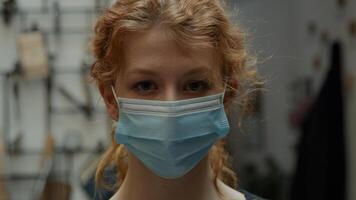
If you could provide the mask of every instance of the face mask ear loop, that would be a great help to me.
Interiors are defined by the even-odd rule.
[[[118,107],[118,98],[115,91],[113,86],[111,84],[111,87],[113,94],[115,98],[115,101],[117,104]]]
[[[115,98],[115,101],[117,105],[117,111],[119,114],[119,105],[118,98],[115,91],[113,86],[111,84],[111,89]]]
[[[227,84],[224,80],[224,89],[222,97],[222,103],[223,101],[225,96]]]

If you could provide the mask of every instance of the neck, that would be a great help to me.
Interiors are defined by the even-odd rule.
[[[182,177],[175,179],[164,179],[154,174],[148,169],[135,157],[129,153],[129,169],[124,181],[119,190],[119,200],[125,199],[126,200],[168,200],[166,199],[175,200],[182,199],[189,200],[218,199],[214,186],[212,177],[212,173],[209,166],[208,155],[203,159],[190,171]]]

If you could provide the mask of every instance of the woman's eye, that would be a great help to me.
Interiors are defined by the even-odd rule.
[[[145,92],[149,92],[153,90],[157,89],[157,88],[153,82],[151,81],[141,81],[137,83],[132,87],[135,89],[135,90]]]
[[[208,81],[193,81],[195,82],[188,83],[186,87],[185,86],[185,90],[191,91],[193,92],[202,91],[206,90],[210,88],[210,85]]]

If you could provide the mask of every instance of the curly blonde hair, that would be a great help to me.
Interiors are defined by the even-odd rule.
[[[90,76],[100,84],[109,86],[115,82],[116,76],[119,70],[122,66],[120,65],[123,42],[125,35],[130,32],[148,30],[158,23],[164,24],[168,29],[173,38],[177,40],[177,44],[193,48],[206,47],[212,48],[219,55],[221,70],[223,74],[224,80],[227,84],[224,104],[228,114],[231,109],[236,102],[241,107],[242,113],[250,108],[248,90],[261,83],[257,78],[256,70],[248,65],[249,61],[255,62],[254,57],[249,55],[244,45],[245,33],[230,21],[227,12],[226,3],[218,0],[119,0],[107,9],[106,9],[96,23],[95,34],[92,40],[92,47],[96,60],[91,69]],[[107,188],[103,177],[104,169],[112,164],[116,167],[118,182],[110,188],[119,188],[125,177],[128,169],[127,158],[127,151],[124,146],[115,142],[113,129],[111,135],[111,142],[99,163],[96,175],[96,182],[98,186]],[[214,183],[216,190],[220,193],[217,183],[218,178],[226,184],[233,188],[237,188],[237,177],[231,166],[231,158],[225,148],[225,140],[222,139],[215,143],[209,152],[209,162],[214,174]]]

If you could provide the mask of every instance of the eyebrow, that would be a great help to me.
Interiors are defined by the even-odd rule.
[[[212,70],[210,68],[202,66],[203,67],[198,67],[190,70],[183,74],[184,76],[189,75],[197,74],[202,73],[211,74],[212,72]]]
[[[202,73],[211,74],[212,72],[213,71],[209,68],[204,66],[199,66],[201,67],[194,68],[190,70],[189,70],[183,74],[183,76],[197,74]],[[149,75],[155,75],[157,74],[156,71],[150,69],[142,68],[133,68],[135,69],[128,70],[128,72],[127,74],[135,73]]]

